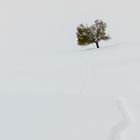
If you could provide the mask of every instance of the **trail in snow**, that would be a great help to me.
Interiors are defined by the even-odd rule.
[[[89,66],[90,62],[91,58],[90,60],[91,55],[89,56],[88,57],[84,63],[85,63],[85,76],[82,86],[80,90],[80,94],[83,94],[87,84],[88,80],[89,70]]]
[[[122,100],[118,99],[116,101],[117,107],[122,116],[123,120],[112,128],[109,136],[109,140],[124,140],[125,136],[125,134],[124,134],[129,125],[132,123],[132,117],[131,119],[130,114],[128,110],[127,111],[127,107]]]

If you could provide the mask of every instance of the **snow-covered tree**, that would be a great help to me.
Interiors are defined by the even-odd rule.
[[[77,33],[76,31],[77,37],[78,45],[83,46],[90,45],[88,44],[95,43],[97,47],[98,49],[99,47],[99,42],[102,40],[106,40],[110,39],[109,35],[106,34],[106,30],[107,24],[105,23],[101,20],[96,20],[95,23],[90,26],[85,25],[81,24],[77,27]]]

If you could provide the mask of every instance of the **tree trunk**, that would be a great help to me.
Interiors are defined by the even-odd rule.
[[[98,42],[94,42],[96,43],[96,47],[99,48],[99,46]]]

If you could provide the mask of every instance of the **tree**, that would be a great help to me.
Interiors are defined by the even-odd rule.
[[[77,27],[77,33],[76,31],[77,37],[77,39],[78,45],[83,46],[84,46],[94,43],[96,44],[97,48],[99,48],[99,42],[102,40],[106,40],[110,39],[109,35],[106,34],[106,32],[107,24],[105,23],[101,20],[96,20],[95,23],[90,26],[85,25],[81,24]]]

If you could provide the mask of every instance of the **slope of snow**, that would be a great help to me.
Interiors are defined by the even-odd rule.
[[[3,63],[1,58],[1,92],[1,128],[3,134],[1,138],[9,139],[5,135],[6,132],[10,133],[11,139],[21,139],[22,132],[25,132],[23,139],[37,139],[40,137],[43,139],[85,139],[96,139],[100,140],[104,138],[111,140],[119,140],[117,136],[123,137],[119,133],[123,127],[127,126],[127,121],[126,117],[121,116],[122,114],[119,108],[117,110],[117,104],[115,100],[119,98],[126,100],[129,107],[130,119],[140,118],[140,115],[138,107],[139,103],[139,97],[138,93],[140,89],[138,81],[139,81],[139,47],[137,43],[133,48],[131,44],[124,43],[98,49],[94,48],[84,48],[66,51],[65,50],[46,55],[45,55],[43,51],[25,49],[15,55],[16,58]],[[140,120],[137,120],[137,123],[131,124],[128,130],[130,136],[126,139],[130,139],[133,135],[134,138],[139,127],[138,124]],[[15,135],[18,130],[20,135]],[[85,117],[80,113],[86,113]],[[85,101],[81,101],[80,98],[85,99]],[[49,114],[52,119],[47,117]],[[89,119],[91,122],[87,125]],[[133,131],[132,132],[132,128],[137,130]],[[52,136],[54,132],[56,136]],[[77,113],[77,110],[82,111]],[[97,133],[102,133],[101,136]],[[71,126],[72,122],[75,123]],[[32,55],[28,55],[32,52]],[[4,57],[1,53],[1,57]],[[60,121],[60,124],[56,123]],[[124,121],[121,122],[122,118]]]
[[[80,140],[85,140],[87,137],[89,140],[96,139],[100,140],[104,138],[107,138],[113,126],[120,122],[123,119],[117,107],[115,100],[111,98],[105,97],[84,96],[74,95],[60,95],[56,96],[34,95],[28,94],[18,95],[1,95],[0,102],[0,108],[1,112],[0,121],[0,138],[6,140],[10,139],[15,140],[21,139],[22,140],[26,139],[28,140],[33,139],[37,140],[38,139],[43,139],[43,140],[47,139],[56,140],[54,139],[63,140],[67,139]],[[102,135],[98,134],[102,133]]]
[[[15,140],[24,139],[28,140],[49,139],[53,140],[58,139],[69,139],[78,140],[93,139],[100,140],[104,139],[109,140],[117,140],[126,136],[126,140],[140,140],[140,135],[139,131],[140,127],[140,113],[139,109],[140,103],[140,73],[140,44],[139,39],[140,27],[140,18],[137,16],[139,12],[139,0],[119,0],[115,1],[109,0],[85,0],[81,1],[70,0],[72,1],[61,0],[57,1],[53,0],[25,0],[23,1],[13,0],[0,1],[0,139],[5,140]],[[109,42],[100,42],[101,49],[96,49],[95,45],[84,48],[77,48],[75,30],[80,23],[92,24],[98,18],[104,20],[108,25],[108,32],[112,38]],[[134,121],[129,127],[129,119]],[[127,135],[120,134],[127,131]],[[123,101],[118,103],[118,99]],[[122,104],[126,102],[126,106]]]

